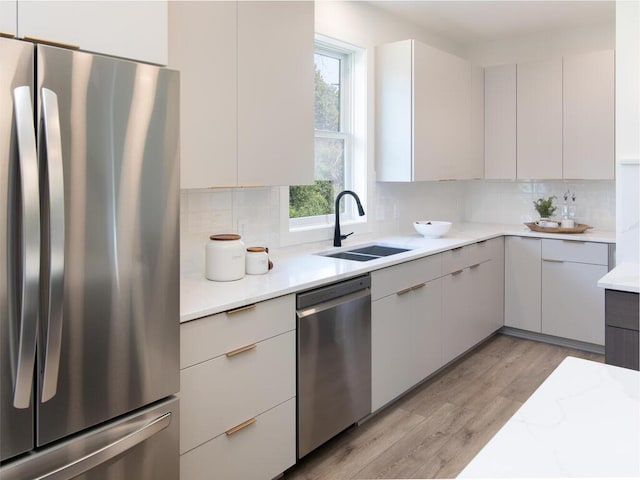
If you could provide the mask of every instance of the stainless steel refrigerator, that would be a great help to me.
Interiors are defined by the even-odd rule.
[[[178,400],[173,396],[179,389],[179,73],[162,68],[83,52],[0,38],[0,454],[0,478],[4,480],[30,478],[105,480],[176,480],[179,476]]]

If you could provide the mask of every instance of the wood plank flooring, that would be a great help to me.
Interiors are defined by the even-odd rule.
[[[322,480],[424,478],[454,478],[567,355],[603,362],[604,358],[600,355],[503,335],[497,335],[358,427],[352,427],[307,456],[282,475],[285,480]]]

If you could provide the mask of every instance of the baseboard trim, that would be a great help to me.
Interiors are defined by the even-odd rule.
[[[554,336],[505,326],[500,329],[499,333],[520,338],[547,343],[555,345],[577,349],[593,353],[604,355],[605,350],[603,346],[595,344]]]

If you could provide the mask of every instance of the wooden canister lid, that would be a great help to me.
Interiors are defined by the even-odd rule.
[[[211,240],[218,241],[225,241],[240,240],[241,236],[237,234],[218,234],[216,235],[212,235],[209,237]]]
[[[268,252],[268,249],[264,247],[248,247],[247,250],[247,252],[257,253],[264,252]]]

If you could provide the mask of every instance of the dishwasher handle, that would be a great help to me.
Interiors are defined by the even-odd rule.
[[[299,310],[312,306],[328,302],[334,299],[343,297],[346,295],[362,290],[370,291],[371,281],[369,274],[354,278],[341,282],[322,287],[298,294],[297,299],[296,308]]]
[[[367,288],[335,298],[325,302],[307,307],[307,308],[296,310],[297,318],[300,320],[310,316],[319,314],[325,311],[333,309],[339,306],[352,301],[368,297],[370,300],[370,289]]]

